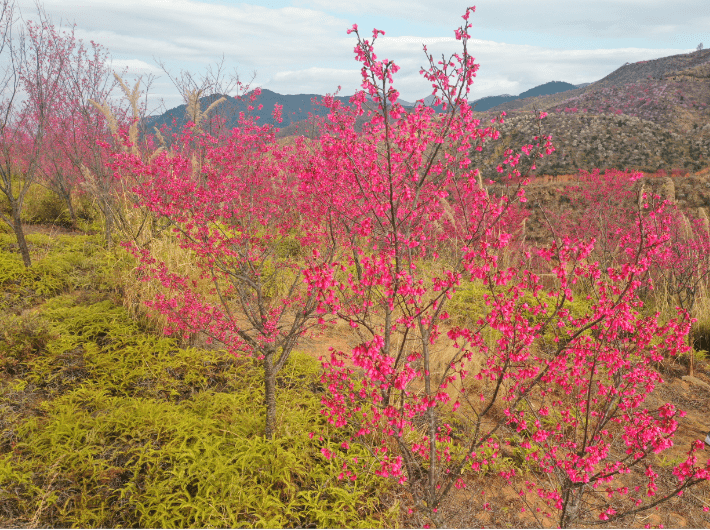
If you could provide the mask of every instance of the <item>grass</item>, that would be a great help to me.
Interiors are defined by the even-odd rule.
[[[0,526],[63,527],[353,527],[393,526],[398,506],[382,502],[388,488],[381,478],[364,475],[353,482],[336,481],[342,460],[365,456],[363,448],[354,444],[347,452],[339,447],[347,433],[331,428],[320,414],[319,363],[303,353],[295,353],[279,378],[279,433],[272,442],[262,438],[264,408],[259,366],[249,358],[239,359],[219,351],[185,347],[132,317],[122,305],[118,257],[102,250],[100,235],[47,236],[33,233],[28,238],[36,265],[26,271],[13,249],[11,235],[0,236],[0,318],[4,323],[0,342]],[[328,461],[321,452],[322,447],[337,452],[338,458]],[[311,439],[307,434],[315,429],[322,436]]]

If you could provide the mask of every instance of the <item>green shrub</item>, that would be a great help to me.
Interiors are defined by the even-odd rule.
[[[380,501],[385,479],[365,475],[354,482],[337,480],[342,459],[357,457],[364,461],[368,455],[357,444],[346,451],[340,447],[342,432],[331,427],[320,413],[320,397],[312,391],[320,370],[319,362],[296,351],[278,378],[279,436],[271,442],[262,437],[264,412],[260,364],[250,359],[237,359],[223,352],[179,348],[173,339],[150,334],[129,318],[125,310],[106,300],[83,305],[75,295],[66,294],[49,299],[39,309],[14,318],[0,347],[0,358],[8,360],[0,373],[0,411],[16,410],[5,419],[0,430],[0,446],[7,450],[0,460],[0,511],[6,526],[121,527],[369,527],[393,524],[396,508],[388,508]],[[20,395],[34,397],[33,408],[17,411],[14,405]],[[339,459],[327,460],[320,451],[324,447],[339,454]],[[311,439],[311,430],[322,434]]]
[[[68,227],[72,226],[71,219],[68,208],[64,200],[55,193],[38,185],[33,185],[33,189],[26,196],[21,214],[23,222],[30,224],[47,224]]]

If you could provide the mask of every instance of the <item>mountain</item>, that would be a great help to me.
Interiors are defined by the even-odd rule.
[[[495,96],[489,96],[472,101],[471,103],[474,110],[480,112],[485,111],[497,106],[513,100],[518,99],[518,96],[515,96],[507,94]]]
[[[256,101],[256,105],[251,115],[259,118],[257,125],[271,124],[276,125],[272,113],[276,103],[282,105],[282,122],[278,127],[295,133],[295,126],[306,121],[310,111],[312,115],[324,117],[329,113],[327,108],[313,104],[312,99],[320,100],[322,96],[314,94],[283,95],[267,89],[261,89],[261,93]],[[527,90],[518,96],[506,95],[484,97],[469,103],[475,106],[475,111],[484,111],[503,103],[517,99],[557,93],[577,88],[566,82],[553,81]],[[174,119],[179,131],[186,122],[186,104],[170,109],[161,115],[147,117],[144,122],[150,131],[154,127],[160,128],[164,125],[172,128]],[[229,130],[239,126],[239,112],[247,112],[248,103],[225,95],[227,99],[212,114],[216,113],[226,119],[225,128]],[[200,105],[203,112],[212,103],[224,95],[214,94],[200,99]],[[426,106],[433,106],[434,96],[429,95],[422,98]],[[416,104],[405,100],[398,100],[406,109],[413,109]],[[345,106],[349,106],[349,96],[334,97]],[[443,112],[443,106],[434,107],[436,113]],[[248,101],[249,92],[243,99]],[[262,109],[258,110],[258,105],[263,105]],[[371,109],[378,107],[373,104]]]
[[[706,63],[710,60],[710,49],[693,52],[633,63],[627,63],[600,80],[589,85],[597,89],[634,83],[648,79],[661,79],[670,74],[687,69],[693,68]]]
[[[220,94],[215,94],[200,98],[200,108],[203,112],[214,102],[223,97],[227,98],[203,122],[202,126],[206,128],[207,120],[217,114],[225,120],[224,129],[227,131],[240,126],[239,122],[240,112],[247,114],[249,105],[255,106],[251,113],[257,126],[268,124],[278,127],[280,131],[276,133],[277,137],[291,136],[298,134],[315,135],[312,122],[314,117],[326,117],[330,110],[315,103],[321,100],[322,96],[313,94],[283,95],[267,89],[261,89],[261,93],[253,104],[249,102],[251,92],[243,95],[241,101],[233,97]],[[160,129],[164,126],[173,131],[180,131],[187,122],[186,111],[187,106],[184,104],[168,110],[160,115],[146,117],[143,122],[146,132],[152,132],[154,127]],[[363,124],[370,120],[366,112],[364,116],[357,117],[354,130],[361,133]],[[282,120],[280,124],[275,121],[272,115],[276,103],[282,105]],[[422,99],[438,113],[443,112],[443,106],[433,107],[434,97],[430,95]],[[343,106],[350,107],[349,100],[351,96],[337,96],[333,99],[337,99]],[[372,103],[372,98],[367,96],[368,103],[364,104],[367,110],[378,110],[378,106]],[[410,111],[414,108],[415,103],[399,100],[400,104]]]
[[[558,81],[553,81],[535,87],[524,92],[517,96],[507,94],[496,96],[489,96],[475,100],[471,103],[476,112],[482,112],[509,102],[521,99],[545,95],[549,95],[579,88],[580,85],[573,85],[569,83]]]
[[[315,105],[311,100],[314,98],[320,100],[322,96],[314,94],[284,95],[265,89],[261,89],[261,94],[254,103],[255,108],[251,113],[257,125],[272,124],[276,123],[272,116],[275,103],[282,105],[282,126],[307,119],[309,112],[316,115],[323,116],[327,115],[328,111],[325,107]],[[249,97],[253,92],[249,92],[243,96],[243,101],[238,100],[233,97],[216,94],[200,98],[200,106],[203,111],[222,96],[227,100],[221,104],[211,114],[218,114],[226,120],[225,126],[228,130],[239,126],[239,112],[247,113],[250,104]],[[155,127],[160,128],[165,125],[172,128],[174,119],[179,131],[186,122],[186,104],[170,109],[161,115],[146,117],[145,122],[149,129]],[[349,105],[349,96],[338,96],[334,98],[345,105]],[[261,109],[257,107],[263,105]]]
[[[575,89],[578,87],[567,82],[556,81],[552,81],[528,90],[520,94],[518,98],[522,99],[530,97],[535,97],[545,95],[550,95]]]
[[[537,108],[548,110],[561,105],[566,101],[576,98],[584,99],[585,95],[594,93],[601,94],[604,89],[618,90],[622,87],[667,79],[672,77],[680,72],[700,67],[710,62],[710,48],[693,52],[633,63],[626,63],[600,80],[590,83],[572,86],[576,89],[548,95],[539,95],[533,98],[529,97],[503,102],[497,106],[489,109],[493,113],[508,112],[514,110],[530,110]]]
[[[580,98],[586,103],[590,100],[586,108],[592,106],[589,94],[593,94],[604,88],[613,88],[652,79],[662,79],[672,73],[695,68],[702,65],[710,60],[710,50],[701,50],[695,52],[634,63],[627,63],[602,79],[592,83],[584,83],[577,85],[559,81],[552,81],[528,90],[516,96],[506,94],[485,97],[469,102],[474,108],[475,112],[525,110],[536,108],[547,108]],[[281,129],[286,128],[293,124],[306,122],[309,112],[317,116],[326,116],[329,110],[313,104],[312,99],[320,100],[321,96],[313,94],[283,95],[263,88],[256,104],[263,104],[262,110],[254,109],[252,115],[259,118],[258,125],[274,124],[272,113],[275,102],[283,105]],[[227,96],[227,101],[218,107],[218,113],[227,120],[226,127],[230,129],[238,126],[239,112],[247,112],[247,103]],[[160,115],[146,118],[145,122],[151,130],[154,125],[159,128],[163,125],[171,126],[174,118],[179,128],[185,123],[185,105],[180,105]],[[222,95],[216,94],[201,99],[201,108],[206,109],[208,105]],[[344,105],[349,105],[349,96],[334,97]],[[423,99],[426,105],[431,105],[435,97],[429,95]],[[410,109],[414,108],[414,103],[400,100],[404,107]],[[440,113],[443,108],[436,108]]]
[[[579,168],[598,168],[635,169],[650,173],[662,170],[671,173],[696,172],[708,165],[710,158],[710,49],[625,65],[595,83],[557,94],[521,99],[504,103],[488,111],[488,117],[504,111],[508,113],[505,123],[497,127],[501,135],[500,141],[487,144],[480,153],[474,153],[474,163],[486,177],[494,180],[500,177],[496,170],[499,150],[507,148],[518,149],[538,133],[539,124],[544,135],[551,134],[556,151],[536,162],[536,175],[558,175],[575,174]],[[534,109],[547,111],[548,115],[541,123],[531,115]]]

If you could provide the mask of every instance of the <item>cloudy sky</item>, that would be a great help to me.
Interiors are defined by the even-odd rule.
[[[418,74],[420,67],[428,64],[421,47],[424,43],[436,59],[461,51],[461,43],[454,38],[454,29],[460,26],[467,4],[451,0],[263,0],[247,2],[219,0],[43,0],[43,5],[55,24],[77,23],[77,37],[102,43],[111,53],[115,70],[129,67],[129,76],[151,74],[157,76],[148,95],[154,109],[162,99],[168,109],[183,102],[176,89],[157,63],[161,60],[174,77],[183,69],[198,77],[224,57],[228,73],[237,72],[242,81],[257,86],[285,94],[333,94],[341,84],[340,95],[351,95],[361,87],[360,63],[354,60],[355,35],[345,33],[356,22],[362,38],[371,39],[373,27],[387,32],[376,40],[375,51],[379,59],[389,58],[402,68],[393,79],[404,100],[413,101],[431,94],[431,85]],[[710,11],[705,0],[549,0],[543,3],[518,0],[468,0],[478,7],[470,20],[473,25],[468,47],[480,68],[469,99],[508,93],[513,95],[552,80],[576,84],[598,80],[625,63],[693,51],[701,41],[710,48]],[[18,0],[24,17],[33,17],[34,0]]]

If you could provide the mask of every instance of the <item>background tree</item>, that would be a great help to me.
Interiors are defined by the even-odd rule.
[[[111,169],[111,158],[122,153],[147,161],[165,149],[164,140],[157,145],[153,136],[141,134],[141,128],[145,118],[147,103],[147,95],[153,78],[149,76],[145,90],[141,90],[142,77],[138,78],[132,90],[118,74],[114,72],[114,77],[123,93],[128,104],[127,108],[114,104],[106,99],[102,101],[88,100],[100,123],[103,118],[108,126],[108,135],[105,140],[99,140],[89,143],[88,155],[80,160],[80,166],[84,179],[83,186],[97,201],[104,220],[106,247],[111,248],[113,244],[113,235],[116,228],[132,241],[137,242],[144,230],[148,225],[149,212],[145,209],[139,210],[140,220],[134,221],[127,218],[127,212],[132,212],[138,203],[138,199],[132,191],[133,186],[142,182],[138,174],[128,174],[122,178]],[[91,114],[87,111],[84,123],[91,122],[88,118]]]
[[[76,39],[74,33],[75,25],[70,30],[64,33],[63,38],[53,40],[51,44],[56,50],[48,50],[49,55],[67,58],[62,70],[62,93],[55,106],[47,132],[48,141],[43,151],[43,183],[62,198],[67,205],[73,225],[76,226],[77,218],[73,202],[73,197],[83,181],[84,168],[94,168],[102,166],[101,149],[98,143],[111,135],[106,118],[95,110],[90,101],[107,101],[119,83],[108,67],[109,55],[105,48],[92,41],[89,50],[81,40]]]
[[[9,204],[10,215],[0,212],[0,218],[11,227],[17,239],[20,254],[26,267],[31,267],[31,260],[21,220],[21,215],[26,195],[30,187],[41,175],[39,164],[53,110],[61,94],[62,70],[67,61],[67,57],[50,55],[53,41],[59,37],[42,7],[37,3],[38,23],[15,20],[15,5],[13,1],[4,0],[0,6],[0,36],[2,40],[1,52],[4,65],[0,86],[2,93],[0,124],[0,190]]]
[[[186,120],[194,124],[198,131],[205,131],[214,136],[218,136],[223,133],[229,133],[224,128],[225,122],[233,117],[233,111],[226,111],[223,104],[236,88],[238,89],[236,99],[241,99],[239,93],[246,93],[256,76],[256,71],[254,71],[250,83],[243,85],[235,68],[234,74],[229,75],[225,72],[224,63],[225,59],[223,54],[221,61],[213,66],[209,65],[205,73],[199,76],[183,70],[177,75],[171,75],[165,63],[159,59],[155,60],[181,95],[186,106]],[[206,108],[202,110],[200,99],[207,98],[211,101]],[[223,119],[213,119],[219,116]]]
[[[695,322],[701,317],[704,308],[698,308],[697,302],[707,297],[710,272],[710,235],[707,216],[697,218],[687,215],[675,203],[667,203],[662,215],[658,216],[655,221],[660,225],[669,227],[670,239],[665,252],[655,259],[650,270],[655,286],[655,298],[659,306],[676,304],[693,317]],[[694,376],[695,356],[692,329],[688,336],[689,355],[688,375]],[[641,200],[648,201],[653,200],[649,193],[644,193]]]

